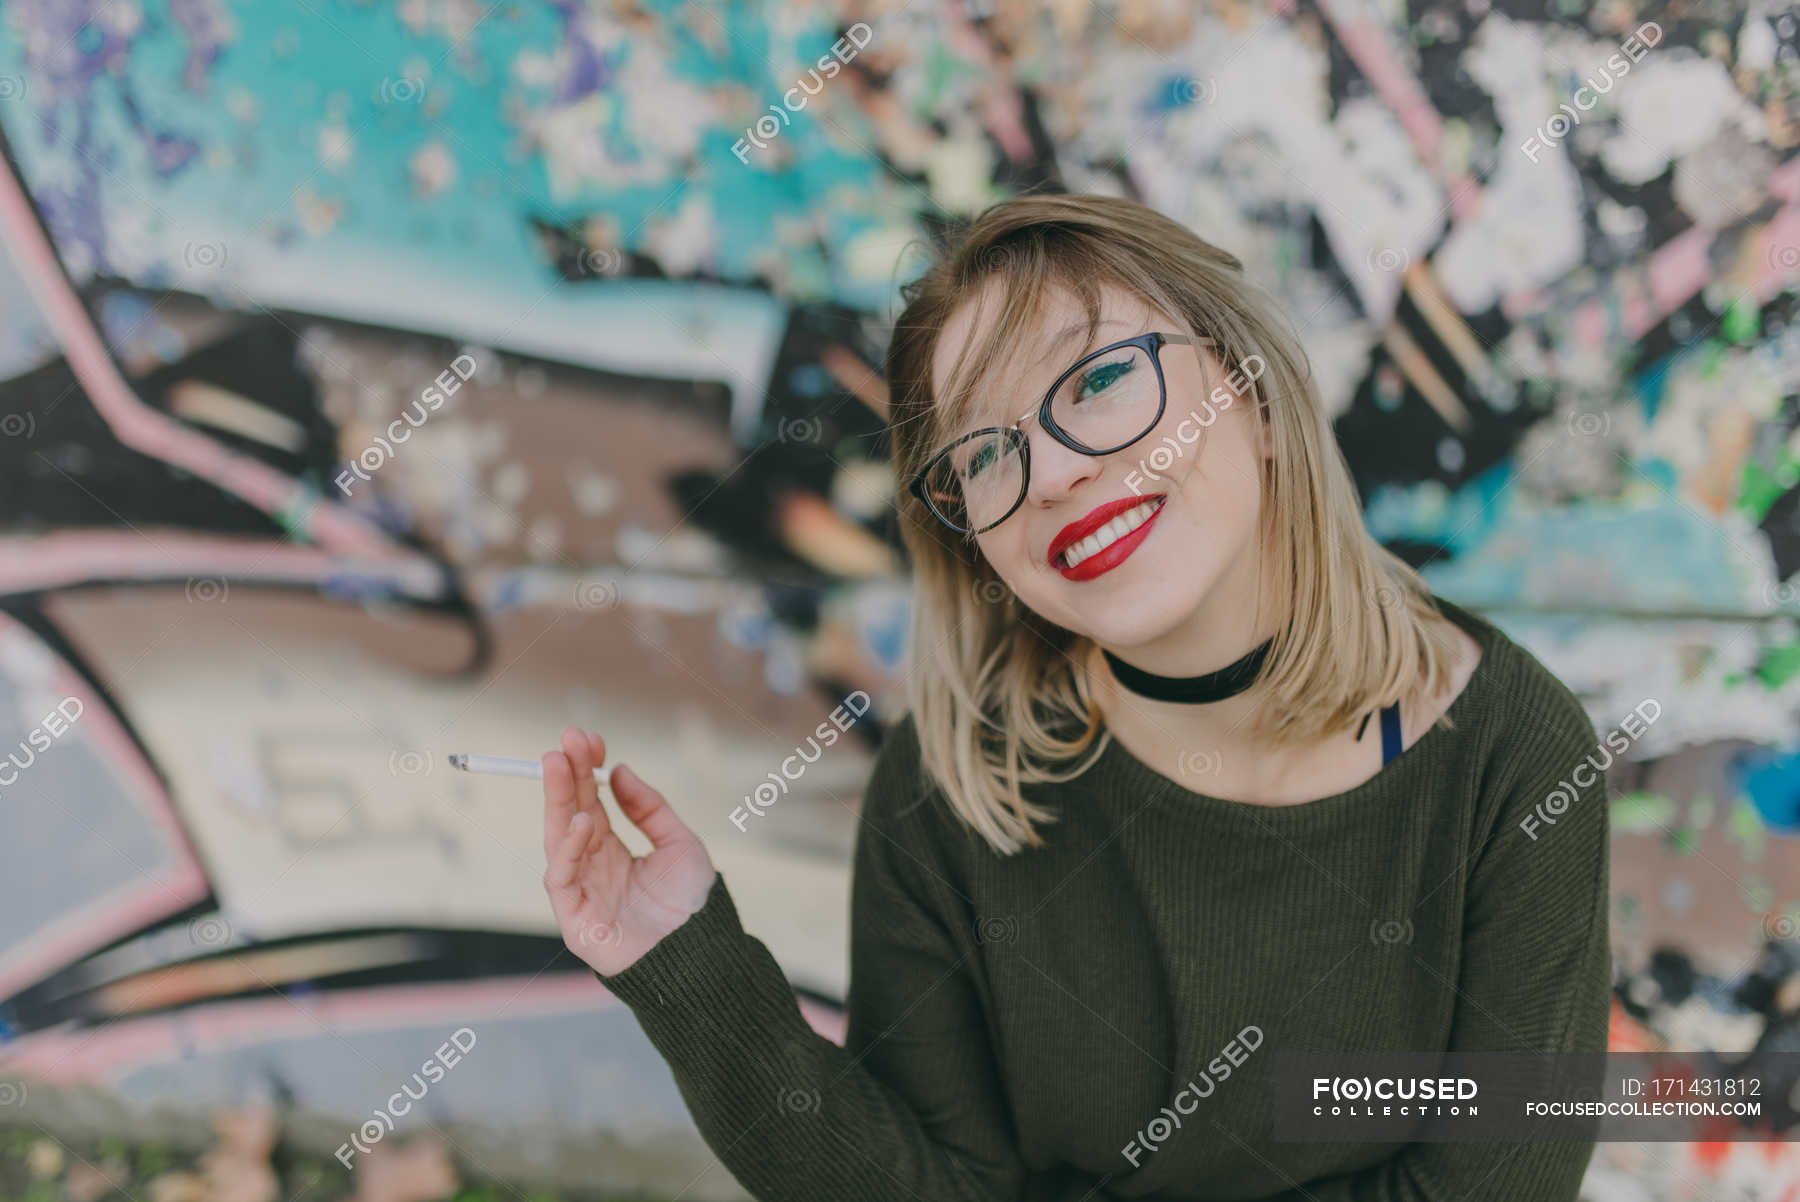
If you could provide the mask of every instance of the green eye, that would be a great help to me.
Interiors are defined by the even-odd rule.
[[[992,463],[995,453],[991,441],[976,452],[965,469],[965,476],[969,478],[975,477]]]
[[[1128,360],[1100,366],[1083,374],[1077,398],[1090,391],[1095,394],[1104,391],[1133,370],[1133,363]]]

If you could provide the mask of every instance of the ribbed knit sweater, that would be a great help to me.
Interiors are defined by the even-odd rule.
[[[1432,727],[1365,783],[1301,804],[1263,806],[1196,793],[1153,770],[1113,740],[1089,770],[1069,782],[1028,785],[1028,797],[1057,809],[1044,846],[1001,857],[962,824],[922,767],[912,716],[893,724],[877,755],[853,850],[846,1045],[813,1032],[766,945],[744,931],[722,874],[700,909],[622,973],[599,979],[630,1007],[671,1070],[703,1138],[744,1187],[764,1202],[937,1202],[1278,1199],[1295,1202],[1574,1202],[1593,1145],[1582,1142],[1276,1143],[1271,1089],[1276,1050],[1415,1051],[1605,1051],[1610,1003],[1608,812],[1604,772],[1569,774],[1585,760],[1598,769],[1611,763],[1581,702],[1534,657],[1488,621],[1437,597],[1442,610],[1482,642],[1483,658],[1449,710],[1457,728]],[[1251,1024],[1263,1041],[1152,1151],[1139,1134]],[[1560,814],[1542,804],[1561,785],[1576,797]]]

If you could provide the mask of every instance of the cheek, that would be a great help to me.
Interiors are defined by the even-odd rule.
[[[1030,572],[1029,551],[1019,529],[1010,520],[996,530],[976,537],[976,543],[980,553],[987,563],[1008,585],[1016,590],[1019,584],[1028,581]]]
[[[1047,563],[1037,563],[1027,541],[1017,534],[995,539],[1004,527],[993,534],[978,536],[977,543],[987,562],[1014,597],[1028,609],[1059,624],[1067,625],[1065,598],[1056,588],[1061,579]],[[993,594],[993,586],[989,583],[975,585],[977,600],[990,601],[1001,599]]]
[[[1223,446],[1234,441],[1233,407],[1222,408],[1211,402],[1196,404],[1186,401],[1178,403],[1172,392],[1169,403],[1162,417],[1140,445],[1125,452],[1140,461],[1139,468],[1166,478],[1178,479],[1192,474],[1197,462],[1203,458],[1210,462],[1232,453]]]
[[[1161,427],[1157,432],[1160,454],[1174,458],[1165,475],[1174,487],[1186,493],[1203,493],[1215,502],[1235,509],[1256,509],[1263,485],[1259,458],[1245,415],[1224,411],[1206,428],[1197,430],[1193,421],[1178,429],[1171,427],[1164,442]]]

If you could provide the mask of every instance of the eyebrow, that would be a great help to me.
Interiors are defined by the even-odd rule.
[[[1072,323],[1053,335],[1053,339],[1061,339],[1076,333],[1084,332],[1087,328],[1087,323],[1084,321]],[[1098,323],[1096,329],[1129,324],[1122,319],[1108,319]]]
[[[1088,323],[1084,320],[1069,324],[1051,335],[1050,341],[1055,342],[1075,334],[1085,332],[1088,327]],[[1114,318],[1100,321],[1095,325],[1095,330],[1104,329],[1113,326],[1128,326],[1130,323],[1121,318]],[[964,413],[965,422],[973,420],[971,414]]]

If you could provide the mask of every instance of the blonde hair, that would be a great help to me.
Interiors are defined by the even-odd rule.
[[[1052,287],[1060,285],[1081,299],[1088,317],[1090,339],[1100,319],[1100,284],[1111,283],[1186,324],[1195,336],[1213,339],[1221,364],[1242,364],[1260,355],[1265,369],[1249,387],[1250,408],[1271,428],[1273,456],[1263,475],[1262,546],[1294,581],[1279,631],[1250,692],[1257,707],[1250,734],[1273,747],[1307,744],[1345,727],[1373,708],[1399,701],[1410,712],[1449,680],[1456,637],[1421,576],[1369,536],[1351,476],[1332,432],[1298,337],[1276,319],[1277,307],[1246,279],[1239,259],[1141,203],[1098,195],[1047,194],[1018,196],[977,214],[958,241],[899,291],[904,303],[885,358],[900,526],[915,580],[906,689],[924,765],[962,820],[1002,856],[1045,843],[1033,824],[1055,822],[1056,814],[1023,798],[1021,785],[1074,778],[1105,750],[1107,740],[1083,665],[1092,661],[1092,641],[1049,622],[1024,606],[982,557],[974,540],[944,527],[907,484],[954,434],[981,380],[1033,331]],[[964,347],[941,404],[933,395],[932,366],[938,335],[957,308],[998,282],[1004,299],[982,345]]]

